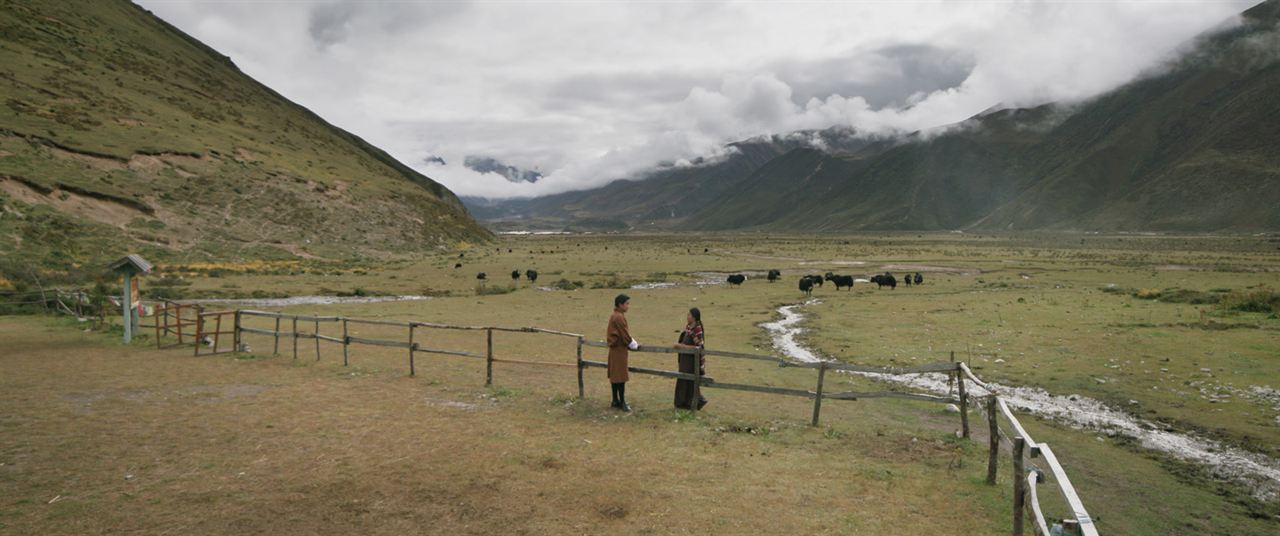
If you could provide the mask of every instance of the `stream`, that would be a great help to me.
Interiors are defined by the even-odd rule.
[[[1040,388],[1003,385],[988,382],[1011,408],[1078,429],[1098,432],[1110,436],[1118,435],[1135,439],[1144,447],[1206,466],[1215,477],[1237,481],[1246,486],[1256,499],[1270,501],[1280,498],[1280,462],[1265,455],[1232,448],[1213,440],[1167,429],[1164,425],[1142,419],[1110,407],[1098,400],[1077,395],[1064,396],[1052,394]],[[798,309],[821,302],[816,300],[778,307],[781,319],[759,325],[769,333],[776,349],[786,356],[798,361],[815,362],[826,359],[797,340],[805,316]],[[934,394],[948,395],[951,387],[948,383],[948,375],[938,373],[902,375],[854,372],[861,376]],[[970,383],[970,395],[986,396],[988,391]]]

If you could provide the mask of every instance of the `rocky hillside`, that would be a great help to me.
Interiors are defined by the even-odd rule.
[[[63,264],[94,262],[128,250],[159,259],[319,257],[341,259],[429,249],[462,241],[486,241],[491,235],[473,220],[453,193],[355,136],[331,125],[240,72],[229,59],[127,1],[63,2],[15,0],[0,10],[0,127],[0,262]]]

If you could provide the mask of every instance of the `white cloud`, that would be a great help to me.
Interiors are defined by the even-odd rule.
[[[753,136],[846,125],[867,133],[907,132],[961,121],[995,104],[1024,105],[1083,99],[1122,84],[1155,67],[1181,43],[1255,3],[1248,0],[1213,2],[767,3],[581,3],[289,1],[285,2],[140,0],[143,6],[226,54],[247,73],[334,123],[359,135],[463,195],[528,196],[595,186],[640,172],[656,164],[721,154],[725,142]],[[461,165],[466,155],[486,156],[546,175],[536,184],[513,184],[494,174],[479,174]],[[431,156],[442,157],[449,165],[427,164]]]

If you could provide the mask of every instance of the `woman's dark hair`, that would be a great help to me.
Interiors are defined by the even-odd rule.
[[[701,314],[699,308],[694,307],[689,310],[689,314],[693,317],[696,325],[703,328],[704,332],[703,331],[704,341],[705,339],[705,328],[702,323],[701,318]]]
[[[615,308],[620,307],[622,304],[627,303],[631,298],[625,294],[620,294],[615,297],[614,304]]]

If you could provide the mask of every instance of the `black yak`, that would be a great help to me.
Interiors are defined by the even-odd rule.
[[[771,283],[781,278],[781,274],[780,270],[770,269],[767,275],[767,280]]]
[[[799,282],[798,288],[807,296],[811,296],[812,291],[814,284],[813,280],[806,276],[801,278]]]
[[[854,279],[852,276],[842,275],[830,275],[826,277],[826,279],[835,283],[838,291],[842,287],[848,287],[851,291],[854,284]]]
[[[748,278],[742,274],[734,274],[727,277],[727,282],[732,286],[737,286],[742,284]]]
[[[519,270],[513,270],[511,273],[511,279],[514,281],[519,279],[520,278],[520,274]]]
[[[917,285],[921,285],[923,282],[923,277],[921,273],[917,271],[914,275],[914,283]]]
[[[878,275],[871,277],[870,282],[878,284],[878,288],[883,288],[884,286],[888,286],[892,289],[896,289],[897,283],[896,279],[890,274],[887,273],[883,275]]]
[[[481,272],[477,274],[476,279],[482,281],[486,280],[487,276],[485,272]]]
[[[534,270],[527,270],[525,274],[528,279],[531,283],[536,282],[538,276],[538,272]]]

